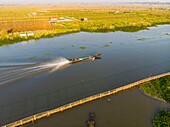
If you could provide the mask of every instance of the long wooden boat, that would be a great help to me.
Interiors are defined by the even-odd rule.
[[[96,59],[101,59],[101,54],[97,54],[90,56],[86,57],[78,58],[69,59],[70,63],[74,63],[72,64],[85,61],[92,61]]]

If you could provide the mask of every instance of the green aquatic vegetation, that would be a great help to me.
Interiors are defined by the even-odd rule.
[[[48,53],[44,53],[43,56],[50,56],[52,54]]]
[[[38,58],[36,56],[32,56],[27,59],[33,59]]]
[[[43,13],[39,12],[41,7],[30,7],[22,8],[18,6],[12,6],[9,10],[9,7],[3,7],[0,14],[0,46],[30,40],[32,39],[49,38],[66,34],[84,31],[87,32],[113,32],[118,31],[131,32],[135,32],[141,30],[148,29],[148,27],[163,24],[170,24],[170,15],[169,11],[156,9],[157,10],[144,10],[147,8],[139,7],[142,9],[136,9],[132,6],[131,11],[124,9],[126,8],[119,7],[120,12],[116,13],[110,10],[116,10],[111,6],[105,6],[101,7],[96,5],[92,8],[90,4],[89,12],[83,10],[85,6],[81,7],[76,6],[66,7],[64,5],[60,7],[53,7],[49,6],[50,13]],[[51,25],[49,22],[49,17],[55,17],[57,16],[68,17],[72,17],[73,21],[71,22],[58,22]],[[31,31],[34,33],[33,36],[29,36],[21,37],[19,33],[24,33],[27,31]],[[30,12],[30,9],[38,12],[38,16],[33,17],[35,18],[30,18],[30,15],[27,13]],[[84,18],[82,17],[86,17],[89,21],[80,21],[79,19]],[[12,33],[8,34],[9,27],[13,29]],[[75,9],[80,11],[72,11]],[[146,39],[138,39],[143,41]],[[12,18],[12,23],[10,22]],[[87,6],[88,9],[88,5]]]
[[[105,44],[103,47],[103,48],[110,47],[110,44]]]
[[[156,127],[169,127],[170,125],[170,110],[167,111],[161,110],[156,116],[154,120],[153,121],[153,126]]]
[[[107,98],[107,101],[110,102],[113,100],[111,98]]]
[[[79,46],[81,47],[79,48],[83,50],[87,48],[83,46],[82,46]]]
[[[112,44],[112,42],[109,43]]]
[[[64,29],[66,30],[60,29],[62,30],[48,30],[35,32],[35,35],[30,37],[22,37],[18,34],[8,35],[3,37],[3,39],[0,35],[0,46],[9,44],[13,44],[19,42],[31,40],[37,40],[43,38],[51,38],[57,36],[59,36],[67,34],[79,32],[80,31],[78,31],[75,29]]]
[[[169,104],[170,102],[170,76],[166,76],[155,80],[144,83],[140,86],[140,89],[145,93],[148,95],[152,96],[153,97],[161,99],[167,101]],[[170,110],[166,111],[160,111],[160,113],[156,115],[155,119],[153,121],[153,126],[156,127],[169,127],[170,125]]]
[[[145,38],[139,38],[136,40],[140,40],[143,41],[147,39]]]
[[[170,33],[165,33],[167,34],[163,34],[166,35],[170,36]]]
[[[169,104],[170,102],[170,88],[169,90],[170,86],[170,76],[165,76],[167,77],[162,77],[162,78],[151,81],[145,83],[140,86],[140,89],[146,93],[147,94],[156,98],[159,98],[164,100],[168,102]]]
[[[143,41],[148,40],[152,38],[139,38],[136,40]]]
[[[73,45],[71,45],[71,47],[76,47]]]

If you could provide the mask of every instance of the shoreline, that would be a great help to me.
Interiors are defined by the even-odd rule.
[[[41,119],[45,117],[49,117],[51,115],[59,113],[72,108],[89,102],[95,100],[100,99],[107,96],[111,95],[116,94],[123,91],[134,88],[135,87],[139,86],[144,83],[152,80],[158,79],[162,77],[169,76],[170,74],[170,72],[166,72],[168,73],[165,73],[154,76],[140,80],[130,84],[128,84],[124,86],[111,90],[101,93],[85,98],[82,99],[68,104],[62,106],[51,110],[46,111],[33,115],[29,117],[24,118],[20,120],[10,123],[6,125],[1,126],[4,127],[15,127],[27,124],[31,122],[33,122],[37,120]]]
[[[143,6],[135,5],[126,5],[121,6],[115,5],[104,5],[96,4],[98,5],[88,4],[80,4],[76,5],[72,4],[71,5],[67,4],[60,5],[47,5],[33,6],[29,5],[25,7],[19,6],[21,5],[11,6],[10,8],[6,6],[2,6],[2,15],[0,15],[0,46],[4,45],[17,43],[19,42],[43,38],[50,38],[67,34],[77,32],[101,32],[99,33],[110,32],[120,31],[127,32],[135,32],[146,29],[150,27],[159,25],[170,24],[170,20],[169,5],[165,6],[165,5],[156,6],[158,5],[147,5]]]
[[[167,103],[167,105],[170,105],[169,95],[168,93],[170,92],[169,87],[170,76],[166,76],[162,77],[158,79],[157,79],[144,83],[140,86],[140,90],[147,96],[151,97],[162,102]],[[169,119],[168,117],[170,113],[170,110],[160,110],[159,113],[157,113],[152,122],[152,123],[154,127],[161,126],[165,126],[169,125],[168,119]]]
[[[156,23],[158,24],[153,24],[149,26],[145,25],[147,26],[140,26],[142,27],[134,26],[128,26],[120,27],[116,27],[113,29],[98,29],[93,31],[89,30],[75,29],[70,29],[63,32],[63,31],[58,32],[57,29],[53,30],[43,30],[38,33],[35,34],[37,34],[36,36],[26,37],[19,37],[19,35],[16,36],[16,40],[15,38],[12,40],[9,39],[7,40],[0,41],[0,48],[1,46],[5,46],[7,45],[19,43],[25,41],[33,40],[37,40],[47,38],[52,38],[61,36],[70,34],[82,32],[97,33],[103,33],[116,32],[120,31],[125,32],[137,32],[143,30],[147,30],[151,27],[157,27],[159,25],[170,25],[170,23]],[[37,29],[36,31],[32,31],[34,32],[38,32]],[[46,32],[41,32],[44,31]],[[50,33],[45,33],[48,32]]]
[[[153,127],[151,121],[159,110],[160,109],[162,109],[162,105],[163,105],[163,109],[166,110],[170,109],[170,106],[163,102],[161,102],[157,100],[144,95],[145,94],[141,93],[139,89],[135,87],[130,90],[120,93],[99,99],[89,103],[84,104],[69,110],[56,114],[53,115],[48,118],[42,119],[39,120],[34,123],[31,123],[25,126],[32,127],[44,127],[49,126],[70,127],[75,127],[85,126],[85,121],[87,120],[89,112],[94,112],[96,115],[96,125],[99,127],[115,127],[113,126],[120,127]],[[63,123],[59,121],[61,121],[66,121]],[[107,101],[109,97],[110,101]]]
[[[52,32],[54,33],[50,33],[46,35],[45,34],[44,36],[45,32],[39,33],[43,35],[40,35],[40,36],[36,38],[36,36],[27,38],[22,38],[24,37],[17,38],[16,40],[8,40],[1,41],[0,46],[1,48],[1,46],[5,46],[18,43],[25,41],[36,40],[48,38],[58,37],[61,36],[71,34],[81,32],[79,31],[78,31],[74,30],[76,31],[72,30],[74,31],[69,31],[58,33]],[[47,30],[45,31],[49,32],[52,30]],[[35,30],[34,32],[36,32]],[[17,39],[19,39],[18,41]],[[51,35],[52,34],[54,35]]]
[[[140,92],[149,97],[160,101],[163,102],[167,102],[165,103],[170,104],[168,102],[163,99],[162,99],[155,97],[152,96],[148,94],[141,90],[140,85],[139,88],[138,88]]]
[[[129,127],[153,127],[151,121],[154,117],[157,112],[162,108],[161,106],[163,105],[163,109],[166,110],[170,109],[170,106],[163,102],[161,102],[157,100],[144,95],[139,89],[135,87],[130,90],[120,93],[99,99],[92,102],[81,105],[70,110],[67,110],[63,112],[56,114],[53,115],[46,119],[41,119],[33,123],[26,125],[26,127],[46,127],[47,125],[51,126],[68,127],[82,126],[85,125],[85,122],[88,117],[87,116],[89,112],[95,112],[96,116],[96,123],[98,127],[113,127],[111,126],[122,127],[126,126]],[[66,121],[63,123],[59,122],[61,121]],[[109,97],[110,101],[107,101]],[[129,121],[133,121],[133,123],[131,122]],[[107,118],[107,120],[104,119]],[[74,116],[73,118],[71,117]]]

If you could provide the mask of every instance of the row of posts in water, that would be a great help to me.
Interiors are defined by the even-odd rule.
[[[24,125],[32,122],[33,124],[34,122],[35,121],[45,117],[48,117],[53,114],[58,113],[63,111],[74,107],[91,101],[101,98],[114,94],[115,94],[122,91],[126,90],[139,85],[146,82],[156,79],[166,76],[170,75],[170,72],[162,74],[155,76],[154,76],[138,81],[121,87],[111,90],[98,94],[82,99],[65,105],[51,110],[40,113],[34,115],[23,119],[6,125],[2,126],[3,127],[15,127]]]

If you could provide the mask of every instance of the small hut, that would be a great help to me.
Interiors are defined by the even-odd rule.
[[[25,33],[20,33],[20,37],[26,37],[28,35]]]
[[[82,18],[79,20],[84,21],[88,21],[88,19],[86,18]]]

